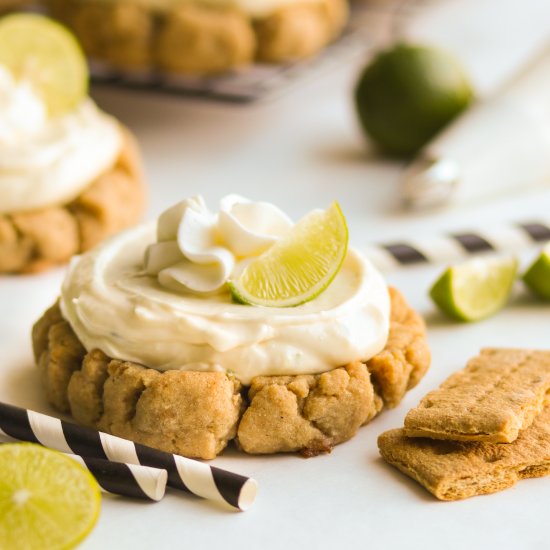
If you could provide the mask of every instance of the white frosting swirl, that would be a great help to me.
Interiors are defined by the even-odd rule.
[[[174,293],[161,286],[156,279],[144,273],[142,268],[145,249],[155,241],[155,225],[147,225],[127,231],[84,255],[73,259],[63,285],[61,301],[62,312],[87,350],[98,348],[111,357],[133,361],[160,370],[214,370],[231,372],[246,385],[257,375],[301,374],[323,372],[356,360],[366,360],[381,350],[386,343],[389,327],[389,298],[386,284],[377,270],[356,250],[350,248],[341,270],[328,288],[311,302],[292,308],[268,308],[247,306],[233,303],[228,292],[207,296]]]
[[[236,195],[229,195],[221,200],[219,214],[210,212],[201,196],[191,197],[170,208],[161,215],[157,223],[157,242],[147,248],[145,256],[145,269],[147,274],[157,276],[160,285],[177,292],[187,292],[206,294],[221,291],[232,274],[239,260],[260,255],[278,239],[289,231],[293,224],[286,214],[271,204],[263,202],[253,202]]]
[[[118,123],[112,118],[99,111],[91,100],[87,99],[72,112],[49,119],[45,104],[26,81],[17,82],[8,71],[0,67],[0,214],[35,209],[69,202],[75,198],[97,177],[115,163],[121,149],[121,133]]]

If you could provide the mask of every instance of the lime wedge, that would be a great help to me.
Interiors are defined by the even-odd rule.
[[[550,300],[550,242],[545,247],[540,255],[530,267],[523,276],[523,280],[528,287],[538,296],[546,300]]]
[[[326,211],[313,211],[297,223],[286,236],[277,241],[272,247],[246,266],[238,278],[230,282],[229,286],[234,298],[242,303],[268,307],[291,307],[310,301],[328,287],[340,269],[347,252],[348,236],[346,221],[338,204],[334,202]]]
[[[25,79],[31,82],[36,92],[42,96],[48,107],[49,114],[53,116],[61,114],[74,108],[86,97],[88,88],[88,70],[86,60],[79,45],[73,35],[63,26],[43,16],[35,14],[15,14],[0,19],[0,64],[9,69],[17,79]]]
[[[89,472],[76,462],[61,453],[30,443],[0,444],[0,547],[8,549],[58,549],[72,548],[88,535],[97,520],[100,508],[100,494],[98,484]]]
[[[516,278],[518,263],[515,258],[497,258],[495,259],[476,259],[449,268],[443,273],[430,290],[430,296],[439,308],[450,316],[463,321],[476,321],[487,317],[493,314],[505,305],[510,295]]]

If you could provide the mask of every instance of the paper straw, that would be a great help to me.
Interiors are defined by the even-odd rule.
[[[255,480],[224,470],[209,465],[199,461],[164,452],[108,434],[83,427],[40,413],[6,404],[0,402],[0,433],[19,440],[35,442],[60,451],[85,457],[136,465],[141,465],[166,470],[169,486],[200,497],[220,502],[243,511],[252,505],[256,497],[257,485]]]
[[[527,223],[483,229],[478,231],[458,233],[423,239],[409,239],[399,242],[368,246],[365,250],[365,254],[380,270],[387,271],[409,265],[432,264],[438,264],[464,260],[473,255],[480,253],[489,253],[493,252],[510,253],[518,252],[537,243],[550,241],[550,222],[532,222]]]
[[[77,462],[89,471],[94,477],[103,492],[116,495],[139,499],[157,501],[161,500],[165,493],[167,482],[167,474],[166,470],[142,466],[112,462],[106,460],[84,457],[66,452],[65,455]],[[5,435],[0,429],[0,444],[20,441],[22,440]]]
[[[128,464],[93,458],[84,457],[72,454],[66,454],[91,472],[97,481],[102,490],[107,493],[138,499],[160,501],[165,494],[167,482],[167,474],[166,470],[139,465]]]

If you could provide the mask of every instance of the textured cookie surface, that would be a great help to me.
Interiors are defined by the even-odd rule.
[[[376,415],[382,409],[382,399],[375,394],[366,364],[358,362],[318,375],[255,377],[249,391],[250,404],[245,412],[239,426],[238,434],[239,444],[246,452],[258,454],[299,451],[308,456],[329,451],[334,445],[351,438],[360,427]]]
[[[386,404],[395,405],[406,389],[416,384],[429,366],[429,353],[421,319],[412,311],[398,291],[390,289],[393,318],[388,343],[392,347],[380,352],[380,359],[372,358],[378,369],[372,373],[368,363],[355,362],[322,374],[291,376],[256,377],[248,388],[241,388],[240,384],[224,373],[173,371],[163,373],[133,363],[114,360],[97,349],[86,352],[68,323],[62,317],[57,303],[51,307],[34,326],[32,335],[35,358],[40,370],[48,399],[58,410],[71,413],[78,423],[96,428],[170,452],[207,459],[214,458],[234,438],[244,451],[255,454],[298,451],[307,456],[330,451],[333,446],[350,438]]]
[[[520,478],[541,477],[550,473],[550,407],[548,403],[529,428],[523,430],[515,441],[511,443],[458,442],[423,438],[408,438],[403,429],[390,430],[379,437],[378,444],[382,457],[402,472],[414,479],[441,500],[456,500],[499,491],[514,485]]]
[[[521,430],[527,428],[542,409],[545,396],[550,387],[550,351],[507,349],[483,349],[478,357],[471,359],[466,368],[452,375],[438,389],[427,394],[416,408],[412,409],[405,418],[405,435],[415,437],[426,437],[464,441],[513,442]]]
[[[397,406],[407,391],[413,388],[425,374],[431,362],[431,355],[426,339],[426,328],[422,317],[408,305],[401,293],[390,287],[391,308],[390,329],[388,340],[383,351],[367,361],[368,370],[370,371],[376,391],[382,396],[385,405],[391,408]]]

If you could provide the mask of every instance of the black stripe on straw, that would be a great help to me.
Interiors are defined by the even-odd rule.
[[[550,227],[546,225],[539,223],[531,223],[527,224],[521,224],[518,226],[522,229],[528,234],[530,238],[536,242],[538,242],[550,240]]]
[[[479,235],[472,233],[463,233],[459,234],[454,234],[450,236],[457,241],[467,252],[473,253],[487,251],[494,251],[494,246],[485,239]]]
[[[112,462],[108,462],[93,458],[83,457],[85,464],[97,481],[100,486],[108,492],[133,498],[151,500],[149,496],[143,491],[127,465],[122,463]]]
[[[167,484],[171,487],[179,489],[189,493],[194,494],[185,484],[181,478],[177,469],[174,456],[168,453],[161,451],[136,443],[135,444],[136,453],[140,464],[166,470],[168,475]]]
[[[67,443],[72,450],[77,455],[105,460],[109,460],[103,448],[99,433],[94,430],[63,421],[61,421],[62,429]]]
[[[398,262],[405,265],[407,264],[426,263],[428,262],[428,258],[418,250],[412,246],[404,243],[397,243],[395,244],[383,245],[383,248],[389,252]]]
[[[16,439],[29,442],[40,443],[33,431],[28,416],[27,411],[7,404],[2,403],[0,406],[0,429],[9,436]]]
[[[247,478],[240,475],[229,472],[221,472],[217,467],[211,467],[211,470],[215,484],[220,493],[227,502],[236,508],[239,508],[239,497],[243,486],[246,482]]]

